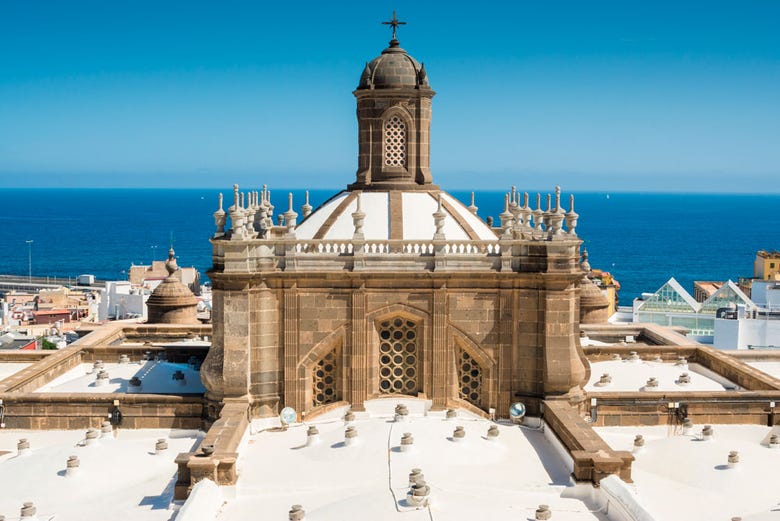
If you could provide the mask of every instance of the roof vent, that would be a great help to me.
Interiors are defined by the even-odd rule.
[[[109,376],[108,372],[103,369],[101,369],[97,372],[96,377],[95,386],[102,386],[106,384],[109,380]]]
[[[691,378],[689,374],[687,373],[682,373],[678,378],[675,383],[682,386],[691,384]]]
[[[689,435],[692,433],[693,425],[694,427],[693,421],[689,418],[685,418],[683,421],[683,435]]]
[[[543,521],[550,520],[552,516],[552,512],[549,506],[541,503],[535,512],[535,520],[539,521]]]
[[[659,385],[659,381],[654,377],[650,377],[647,381],[645,385],[642,389],[642,390],[649,391],[653,391],[658,390]]]
[[[611,355],[611,360],[616,361],[621,361],[622,359],[621,355],[619,353],[615,353]]]
[[[487,437],[486,435],[487,440],[493,441],[497,439],[500,433],[498,427],[495,425],[491,425],[488,430],[487,433]]]
[[[313,425],[307,428],[307,435],[306,446],[311,446],[320,443],[320,436],[318,428]]]
[[[18,439],[17,447],[18,455],[22,456],[30,454],[31,450],[29,440],[25,438]]]
[[[24,502],[20,512],[20,518],[25,519],[31,520],[36,517],[37,509],[33,502]]]
[[[728,457],[728,468],[735,468],[739,462],[739,455],[738,451],[730,451]]]
[[[628,361],[633,362],[641,362],[641,358],[640,357],[636,351],[630,351],[628,357],[627,356]]]
[[[91,428],[86,431],[85,436],[85,444],[87,446],[96,444],[99,436],[99,431],[93,428]]]
[[[350,410],[348,410],[345,414],[343,419],[346,426],[348,426],[352,424],[355,420],[355,413]]]
[[[180,370],[176,370],[172,375],[172,380],[177,383],[181,386],[185,386],[187,382],[184,373]]]
[[[166,439],[162,438],[163,439],[158,439],[155,444],[155,454],[158,455],[163,454],[168,448],[168,443]]]
[[[395,414],[394,418],[396,422],[403,422],[407,420],[409,415],[408,407],[405,404],[401,403],[395,406]]]
[[[710,440],[713,438],[714,432],[713,427],[709,425],[705,425],[702,430],[701,434],[703,440]]]
[[[455,442],[460,442],[464,440],[466,434],[463,426],[456,426],[451,439]]]
[[[97,360],[93,363],[93,367],[92,372],[96,372],[100,370],[105,369],[105,365],[103,361],[101,360]]]
[[[776,434],[771,434],[768,442],[769,448],[776,449],[780,447],[780,437]]]
[[[636,434],[633,444],[633,453],[639,453],[644,451],[645,441],[642,435],[638,434],[637,436]]]
[[[358,433],[356,427],[350,426],[345,430],[344,439],[344,445],[347,446],[353,445],[357,441]]]
[[[65,476],[68,477],[72,477],[79,474],[80,461],[77,455],[72,455],[67,458]]]
[[[686,357],[679,356],[675,363],[675,366],[679,366],[681,367],[686,366],[687,368],[688,362],[688,361]]]
[[[457,418],[458,414],[457,410],[453,409],[448,409],[446,412],[446,419],[448,420],[452,420]]]
[[[414,441],[413,437],[411,433],[405,432],[407,433],[403,433],[400,443],[400,447],[399,448],[401,452],[406,452],[410,451],[413,447]]]
[[[595,386],[602,387],[609,385],[612,381],[612,376],[608,373],[603,373],[600,378],[599,381],[594,384]]]
[[[302,521],[305,517],[305,512],[301,505],[292,505],[290,510],[288,516],[289,521]]]
[[[407,494],[407,501],[410,505],[419,509],[427,506],[430,494],[430,488],[427,484],[424,479],[419,479],[416,483],[411,486],[409,491]]]
[[[409,477],[409,486],[411,487],[415,484],[421,481],[424,481],[424,476],[420,468],[412,468]]]
[[[104,421],[101,425],[100,437],[103,438],[112,438],[113,436],[113,428],[110,422],[108,421]]]
[[[121,364],[126,364],[130,363],[130,359],[128,355],[126,354],[120,354],[118,359],[118,363]]]

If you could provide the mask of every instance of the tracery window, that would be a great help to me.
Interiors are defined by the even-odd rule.
[[[459,389],[458,390],[459,398],[464,400],[480,408],[482,407],[482,391],[483,375],[481,366],[463,349],[457,349],[457,369]]]
[[[336,348],[328,353],[312,367],[312,386],[313,406],[318,406],[336,402],[342,399],[339,391],[338,364],[338,353]]]
[[[379,335],[380,339],[379,354],[379,370],[380,376],[379,389],[381,393],[386,394],[398,393],[403,394],[416,394],[418,390],[418,330],[416,322],[397,317],[393,319],[384,321],[379,324]]]
[[[399,166],[404,167],[406,164],[406,123],[399,116],[395,115],[385,121],[384,132],[384,161],[386,166]]]

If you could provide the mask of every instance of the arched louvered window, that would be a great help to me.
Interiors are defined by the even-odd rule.
[[[407,126],[403,119],[395,114],[385,121],[384,130],[384,163],[386,166],[399,167],[406,167],[406,152]]]

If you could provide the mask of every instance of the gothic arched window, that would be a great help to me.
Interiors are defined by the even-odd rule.
[[[455,351],[457,356],[458,394],[459,398],[469,402],[477,407],[482,408],[482,392],[483,374],[482,369],[475,359],[468,354],[464,349],[460,348]]]
[[[393,115],[385,121],[384,128],[384,165],[394,167],[406,167],[406,150],[407,126],[404,120],[397,115]]]
[[[416,323],[397,316],[393,319],[384,321],[379,324],[379,335],[380,341],[379,352],[379,370],[380,374],[379,391],[384,394],[416,394],[418,390],[418,330]]]
[[[312,367],[312,398],[313,406],[318,406],[336,402],[341,400],[339,385],[338,362],[338,349],[333,349],[328,353]]]

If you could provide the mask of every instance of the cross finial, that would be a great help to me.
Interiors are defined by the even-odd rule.
[[[392,40],[397,40],[396,35],[397,27],[400,25],[406,25],[406,22],[399,21],[396,16],[396,12],[394,9],[392,19],[389,21],[382,22],[382,24],[392,26]]]

